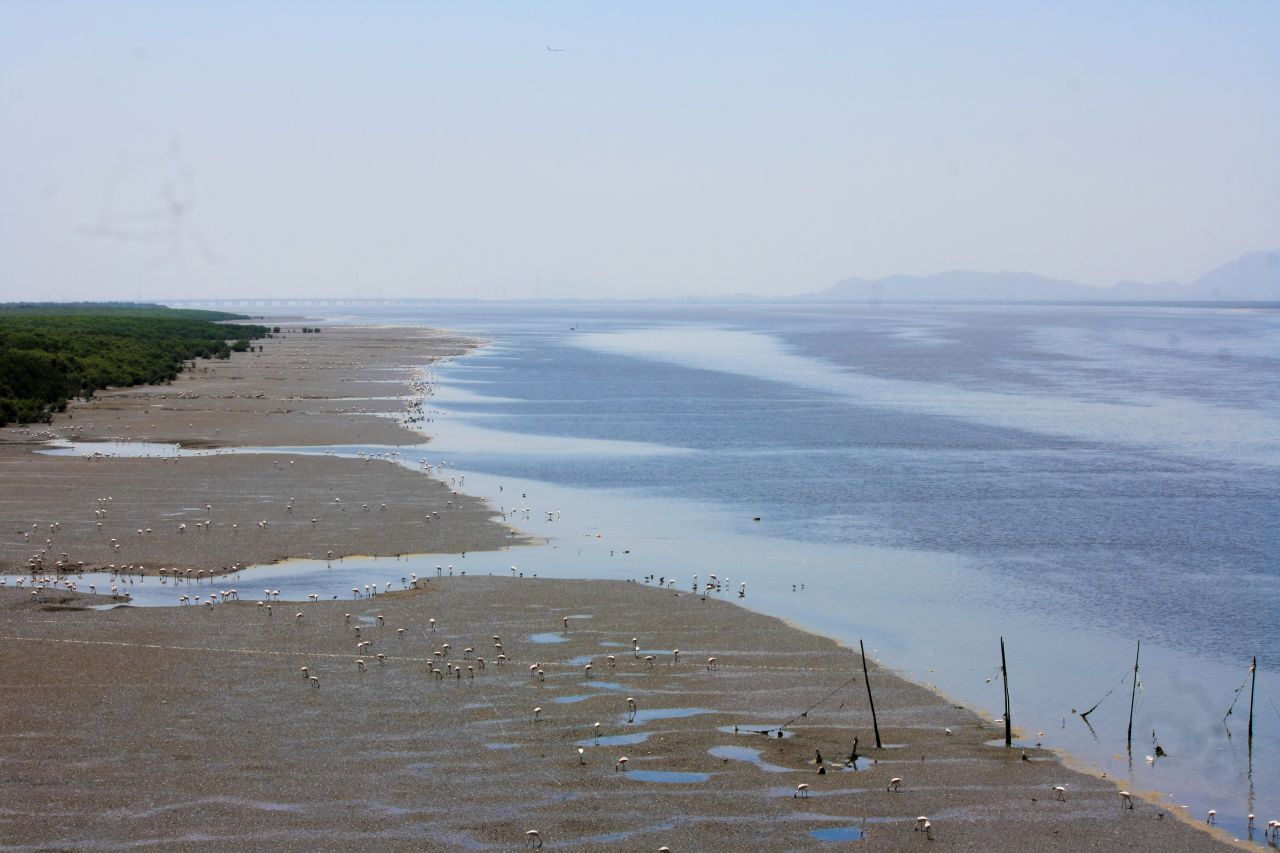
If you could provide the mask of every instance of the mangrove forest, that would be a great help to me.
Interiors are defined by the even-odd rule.
[[[222,312],[172,309],[154,305],[87,303],[0,303],[0,424],[47,422],[72,399],[91,397],[98,389],[169,382],[177,376],[187,361],[200,358],[229,358],[232,352],[249,350],[251,341],[268,335],[266,326],[227,323],[247,317]]]

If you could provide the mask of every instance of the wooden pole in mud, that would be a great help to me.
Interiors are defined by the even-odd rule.
[[[875,736],[877,748],[882,748],[881,740],[875,708],[870,685],[863,641],[860,638],[860,649],[862,660],[862,665],[864,672],[864,681],[866,685],[871,713],[873,720],[873,728]]]
[[[1250,671],[1251,673],[1251,685],[1249,713],[1248,726],[1248,739],[1250,744],[1253,736],[1254,700],[1254,694],[1256,683],[1256,677],[1257,661],[1255,655],[1252,660]]]
[[[1005,651],[1005,644],[1002,636],[1000,639],[1001,655],[1001,668],[1002,680],[1004,687],[1004,709],[1005,739],[1006,747],[1011,747],[1012,743],[1011,728],[1011,719],[1010,696],[1007,675],[1007,671]]]
[[[1132,743],[1132,730],[1134,709],[1136,700],[1136,689],[1138,681],[1140,646],[1140,639],[1137,644],[1137,651],[1135,655],[1135,661],[1133,681],[1131,696],[1131,703],[1128,726],[1127,741],[1130,748]]]

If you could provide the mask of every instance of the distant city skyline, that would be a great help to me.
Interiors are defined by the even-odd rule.
[[[1244,253],[1280,247],[1280,6],[1262,1],[1207,4],[940,4],[924,11],[895,4],[563,4],[492,6],[393,3],[372,5],[97,3],[11,1],[0,14],[0,301],[236,297],[628,298],[811,294],[844,279],[963,270],[1025,272],[1102,287],[1124,280],[1188,282]]]

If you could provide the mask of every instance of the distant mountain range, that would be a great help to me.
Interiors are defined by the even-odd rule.
[[[1203,275],[1189,284],[1170,282],[1149,283],[1124,281],[1108,287],[1099,287],[1027,273],[951,271],[925,276],[897,275],[875,279],[845,278],[825,290],[797,297],[806,301],[912,302],[999,301],[1214,301],[1241,302],[1280,302],[1280,249],[1250,252]]]

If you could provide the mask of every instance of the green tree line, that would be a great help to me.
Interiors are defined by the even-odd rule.
[[[223,312],[171,309],[158,306],[91,303],[55,304],[0,304],[0,424],[50,422],[53,412],[64,410],[70,399],[90,396],[101,388],[168,382],[176,377],[186,361],[198,358],[229,358],[232,351],[248,350],[250,341],[268,334],[265,326],[233,324],[224,321],[248,318]]]

